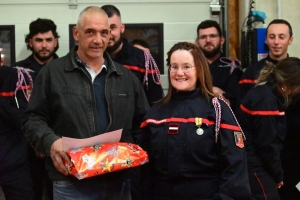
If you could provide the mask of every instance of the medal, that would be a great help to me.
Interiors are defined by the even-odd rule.
[[[195,125],[198,127],[196,131],[197,135],[203,135],[204,131],[201,127],[202,123],[202,118],[196,117],[195,120]]]
[[[203,135],[204,131],[203,129],[199,127],[196,131],[197,135]]]

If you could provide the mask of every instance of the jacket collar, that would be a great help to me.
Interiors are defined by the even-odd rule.
[[[72,71],[77,68],[80,68],[80,65],[84,66],[86,64],[77,56],[76,52],[78,48],[78,46],[76,46],[69,52],[68,56],[71,61],[71,65],[70,66],[68,62],[65,62],[65,70],[70,71]],[[105,60],[106,60],[108,64],[107,69],[108,73],[115,72],[118,74],[123,74],[116,66],[116,64],[111,58],[107,52],[105,51],[103,55]]]

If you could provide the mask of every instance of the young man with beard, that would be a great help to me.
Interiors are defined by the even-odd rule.
[[[213,81],[213,90],[215,94],[219,94],[223,96],[224,100],[228,102],[234,111],[236,107],[236,99],[237,89],[238,82],[243,72],[238,68],[235,67],[236,63],[225,57],[221,50],[221,46],[224,44],[225,40],[220,27],[216,21],[210,20],[205,20],[198,25],[197,30],[197,35],[198,37],[196,41],[197,44],[203,52],[208,62]]]
[[[150,106],[163,97],[163,92],[160,81],[157,75],[159,74],[158,69],[150,68],[150,69],[145,66],[145,55],[143,50],[136,48],[132,45],[124,38],[121,37],[125,30],[125,25],[122,23],[120,11],[113,5],[105,5],[101,7],[107,14],[109,18],[111,31],[111,37],[109,41],[108,46],[106,50],[110,55],[114,61],[125,66],[127,68],[131,70],[138,78],[142,84]]]
[[[58,58],[55,52],[57,51],[59,47],[58,40],[59,36],[56,30],[56,24],[52,20],[48,19],[44,19],[38,18],[38,19],[30,23],[29,28],[29,34],[27,34],[25,38],[25,42],[27,46],[27,49],[32,51],[31,55],[25,59],[15,63],[15,66],[22,67],[30,70],[34,81],[38,73],[42,68],[45,64],[54,59]]]
[[[262,68],[265,66],[266,62],[270,62],[276,64],[281,60],[288,57],[288,47],[293,41],[293,35],[292,28],[289,22],[283,19],[275,19],[270,22],[267,28],[266,33],[266,43],[269,48],[269,53],[267,57],[252,65],[247,67],[244,73],[239,82],[237,99],[239,103],[249,90],[256,84],[256,80]]]
[[[55,53],[59,47],[58,40],[59,36],[56,30],[56,24],[52,20],[48,19],[43,19],[39,18],[29,24],[29,34],[25,38],[25,42],[27,45],[27,49],[33,51],[31,55],[25,59],[15,63],[15,66],[20,67],[27,69],[31,74],[34,82],[40,70],[43,68],[45,64],[54,59],[59,58]],[[50,200],[53,199],[53,192],[52,183],[49,177],[45,167],[44,155],[38,153],[34,151],[32,147],[28,147],[29,151],[29,161],[31,169],[31,173],[35,192],[35,199],[39,200],[43,198],[43,194],[44,182],[47,189],[47,194]]]

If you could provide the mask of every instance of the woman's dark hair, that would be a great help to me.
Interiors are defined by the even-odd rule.
[[[257,85],[263,85],[267,83],[268,82],[273,84],[273,87],[277,87],[280,85],[284,85],[288,88],[290,89],[294,89],[300,86],[300,59],[295,57],[288,57],[280,61],[275,65],[273,63],[267,62],[265,67],[262,69],[258,78],[256,86]],[[286,100],[285,103],[288,104],[291,99],[288,95],[285,100]]]
[[[184,50],[188,51],[192,54],[194,61],[197,77],[196,86],[208,100],[213,97],[214,97],[213,89],[212,80],[208,64],[206,59],[201,49],[197,46],[191,43],[187,42],[179,42],[172,47],[167,54],[168,58],[166,59],[168,68],[170,64],[171,57],[174,52],[178,50]],[[168,74],[168,79],[169,87],[167,95],[162,99],[159,101],[163,103],[163,104],[168,103],[171,98],[173,93],[176,89],[172,86],[170,79],[170,71]]]

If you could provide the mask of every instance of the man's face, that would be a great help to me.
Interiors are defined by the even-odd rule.
[[[221,45],[225,44],[224,43],[224,37],[221,37],[218,33],[217,29],[214,27],[210,27],[212,28],[203,29],[199,29],[197,43],[200,48],[203,52],[204,54],[207,58],[211,58],[217,55],[221,50]]]
[[[78,49],[77,53],[82,60],[87,63],[92,62],[100,58],[101,59],[103,58],[103,54],[108,44],[110,36],[110,32],[108,18],[104,13],[94,12],[90,12],[86,13],[78,27],[76,25],[73,29],[73,35],[74,39],[78,42]]]
[[[29,40],[29,44],[36,59],[40,60],[42,62],[49,60],[53,56],[55,49],[57,45],[57,38],[55,38],[52,32],[53,31],[49,31],[44,33],[39,33],[33,36],[32,39]]]
[[[288,46],[292,43],[293,39],[293,37],[290,37],[289,29],[287,25],[285,24],[271,24],[268,28],[266,39],[266,42],[269,48],[269,54],[272,59],[279,60],[283,59],[287,57]]]
[[[109,18],[111,32],[111,36],[109,40],[108,46],[106,50],[107,50],[107,52],[111,53],[118,49],[118,48],[122,43],[122,34],[124,33],[125,29],[124,23],[123,25],[120,18],[120,17],[116,16],[118,15],[113,15],[113,16]]]

